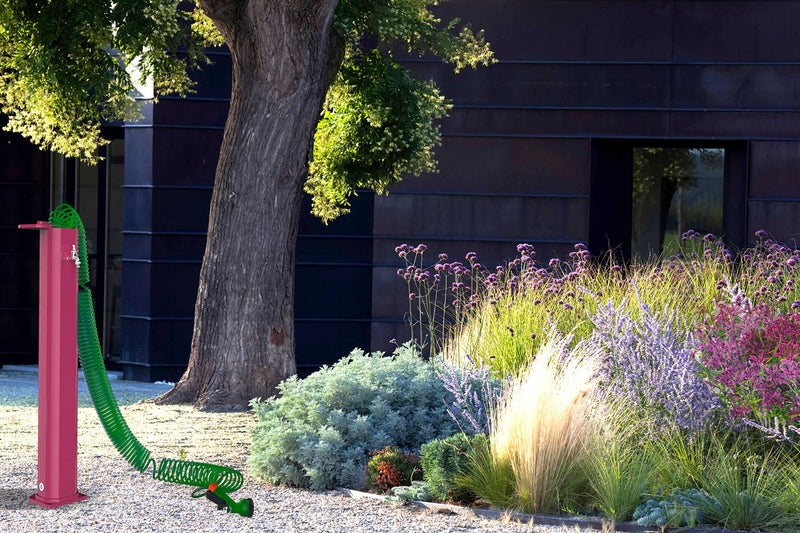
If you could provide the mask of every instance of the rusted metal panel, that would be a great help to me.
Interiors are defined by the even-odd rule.
[[[452,111],[450,117],[443,122],[442,130],[445,135],[498,136],[527,136],[557,138],[562,137],[585,138],[605,137],[624,138],[670,138],[670,113],[666,111],[646,111],[601,109],[595,110],[567,109],[546,110],[528,109],[477,109],[459,108]]]
[[[634,63],[624,64],[594,63],[588,64],[572,64],[501,63],[477,70],[465,70],[457,74],[445,66],[434,63],[412,63],[405,63],[419,79],[433,79],[447,97],[453,99],[457,105],[558,107],[665,108],[669,106],[671,74],[671,65]]]
[[[759,230],[764,230],[770,233],[778,241],[800,247],[800,201],[774,201],[750,200],[748,210],[748,242],[752,244],[755,240],[754,233]]]
[[[800,198],[800,140],[795,141],[755,141],[751,142],[750,165],[749,196],[753,198],[765,197],[772,198]]]
[[[528,238],[573,240],[585,238],[588,198],[542,198],[520,197],[498,198],[491,197],[437,196],[420,194],[396,196],[392,198],[376,197],[374,230],[377,235],[415,235],[423,239],[436,236],[441,238],[454,237],[476,239],[511,239]]]
[[[800,110],[800,65],[773,65],[674,65],[673,70],[673,88],[672,105],[676,108],[746,110],[756,109],[771,110]]]
[[[673,1],[675,11],[674,30],[674,61],[707,61],[711,62],[726,61],[743,62],[764,61],[768,62],[800,60],[800,50],[797,46],[797,29],[800,25],[800,7],[795,0],[743,0],[721,1]]]
[[[502,194],[509,195],[539,193],[566,194],[588,194],[589,141],[582,139],[481,138],[452,136],[444,138],[443,145],[436,151],[440,172],[419,177],[407,177],[400,183],[390,188],[390,196],[400,192],[415,191]]]
[[[620,60],[669,60],[672,54],[671,41],[673,2],[665,0],[580,0],[541,0],[533,2],[529,0],[461,0],[442,4],[436,11],[444,21],[457,17],[471,23],[473,28],[485,30],[487,38],[492,44],[498,58],[505,60],[589,61],[611,59]]]

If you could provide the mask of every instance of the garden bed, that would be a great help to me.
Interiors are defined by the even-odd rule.
[[[449,504],[410,500],[404,502],[436,513],[448,513],[471,516],[477,516],[485,519],[510,521],[528,524],[569,527],[575,526],[595,529],[603,532],[612,531],[618,531],[634,533],[641,533],[657,531],[667,533],[671,532],[692,533],[748,533],[739,531],[715,528],[667,528],[661,529],[654,526],[644,526],[631,522],[612,523],[605,520],[580,517],[556,517],[479,508]],[[354,490],[340,487],[336,489],[339,493],[354,499],[365,498],[387,501],[384,495]]]

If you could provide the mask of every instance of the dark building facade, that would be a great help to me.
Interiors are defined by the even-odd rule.
[[[408,304],[405,283],[397,277],[396,245],[426,243],[431,253],[445,250],[452,258],[475,250],[484,264],[499,264],[514,253],[517,242],[532,242],[541,257],[566,254],[578,240],[598,254],[612,247],[629,259],[647,250],[664,252],[677,232],[689,228],[721,232],[732,246],[744,246],[755,229],[764,229],[790,243],[800,234],[800,47],[794,46],[800,21],[800,1],[718,0],[452,0],[439,8],[442,19],[458,17],[485,31],[499,62],[489,67],[454,75],[448,66],[427,58],[407,58],[402,61],[420,77],[434,79],[455,106],[443,124],[438,174],[405,180],[384,197],[365,192],[354,199],[352,213],[325,227],[305,212],[297,246],[296,319],[297,359],[301,374],[335,361],[354,347],[388,350],[388,339],[409,337],[402,318]],[[0,194],[4,205],[0,257],[7,273],[0,307],[3,362],[35,362],[36,281],[36,236],[14,230],[16,224],[40,219],[60,200],[72,201],[89,223],[105,352],[131,379],[177,379],[186,365],[214,171],[228,105],[230,61],[226,52],[215,52],[212,65],[197,75],[198,92],[185,99],[162,97],[157,105],[143,97],[143,120],[107,131],[113,139],[104,164],[94,169],[39,152],[9,133],[0,136]],[[651,171],[665,160],[674,171]]]

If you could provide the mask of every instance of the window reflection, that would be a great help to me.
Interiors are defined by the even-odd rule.
[[[724,167],[724,149],[643,147],[633,149],[631,253],[633,257],[641,260],[653,256],[668,256],[676,253],[682,233],[689,229],[721,236],[722,232]]]

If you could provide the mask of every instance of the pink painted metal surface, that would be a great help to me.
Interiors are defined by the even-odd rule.
[[[77,489],[77,266],[72,254],[77,245],[77,229],[52,228],[49,223],[40,221],[36,224],[20,225],[21,229],[40,229],[39,316],[39,388],[38,421],[38,474],[37,493],[29,497],[29,501],[48,509],[86,499]]]

